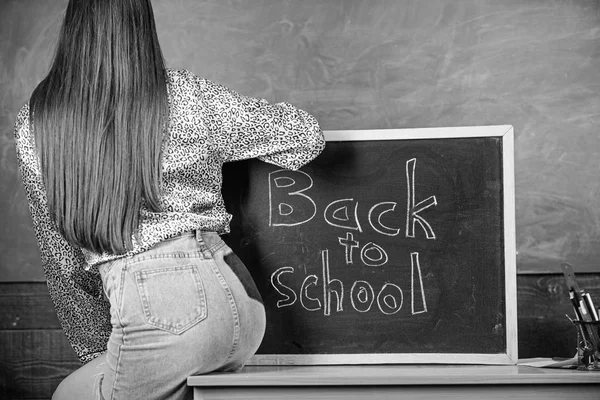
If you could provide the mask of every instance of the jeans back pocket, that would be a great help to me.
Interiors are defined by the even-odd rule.
[[[146,321],[150,325],[162,330],[168,331],[176,334],[180,334],[206,318],[207,314],[206,296],[201,277],[197,267],[191,264],[187,265],[166,266],[158,268],[138,271],[134,274]]]

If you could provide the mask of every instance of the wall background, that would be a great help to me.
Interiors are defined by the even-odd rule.
[[[169,67],[186,68],[246,94],[274,101],[288,101],[314,114],[324,129],[364,129],[506,124],[515,126],[515,150],[520,342],[520,357],[573,355],[575,333],[563,314],[569,311],[558,267],[563,259],[573,263],[583,282],[597,299],[600,295],[600,97],[600,0],[430,0],[426,1],[340,0],[267,0],[237,1],[153,0],[160,38]],[[0,0],[0,223],[0,290],[0,391],[17,398],[49,398],[51,391],[77,364],[59,328],[46,291],[24,193],[19,181],[12,133],[15,115],[48,69],[66,0]]]

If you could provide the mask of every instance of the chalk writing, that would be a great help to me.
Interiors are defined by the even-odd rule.
[[[288,275],[298,273],[297,269],[291,266],[284,266],[273,272],[270,278],[271,285],[281,297],[276,304],[278,308],[290,307],[300,299],[300,306],[308,312],[322,311],[325,316],[343,312],[345,299],[349,298],[352,309],[362,314],[372,310],[374,303],[383,315],[393,315],[402,309],[404,302],[404,293],[400,285],[392,282],[384,282],[378,290],[367,280],[355,280],[351,285],[349,293],[345,293],[344,282],[332,276],[328,249],[322,249],[320,253],[321,267],[321,275],[307,274],[303,280],[300,288],[292,288],[293,277]],[[277,170],[269,174],[269,227],[290,227],[306,224],[318,215],[318,205],[309,195],[314,181],[308,174],[302,171]],[[342,198],[331,201],[324,207],[322,215],[324,221],[330,226],[344,230],[345,234],[336,238],[344,250],[344,262],[346,266],[354,265],[358,256],[363,267],[374,269],[385,266],[389,260],[388,252],[373,240],[363,244],[355,237],[353,231],[359,234],[363,232],[359,217],[359,201],[353,198]],[[438,204],[436,196],[432,195],[421,201],[416,201],[415,179],[417,159],[412,157],[406,163],[405,173],[407,194],[406,199],[406,222],[404,232],[405,238],[415,238],[417,223],[427,240],[436,240],[436,235],[431,225],[425,218],[425,211]],[[421,266],[418,252],[410,252],[411,275],[410,290],[410,313],[414,315],[427,312],[426,291],[424,287]],[[398,236],[402,230],[397,227],[390,226],[384,216],[393,215],[398,203],[394,201],[382,201],[371,206],[366,219],[370,227],[379,234],[389,237]]]
[[[282,273],[293,273],[294,269],[291,267],[281,267],[276,272],[271,275],[271,283],[275,290],[285,298],[277,301],[277,307],[280,308],[284,307],[289,306],[295,303],[297,299],[296,293],[290,288],[283,284],[280,280]]]
[[[340,199],[332,202],[325,208],[324,215],[324,220],[330,225],[336,227],[355,230],[363,232],[358,219],[358,202],[354,202],[354,210],[353,215],[355,217],[351,220],[348,213],[348,208],[351,208],[354,201],[354,199]]]
[[[407,206],[406,229],[406,237],[415,237],[415,223],[419,223],[424,230],[428,239],[436,239],[435,234],[429,224],[419,213],[432,206],[437,205],[436,196],[431,196],[415,205],[415,177],[416,159],[407,160],[406,167],[407,189]]]
[[[391,236],[395,236],[400,233],[400,229],[391,228],[386,226],[381,222],[381,218],[387,213],[395,210],[396,204],[395,202],[382,202],[373,206],[369,211],[368,215],[368,219],[370,224],[376,232],[386,235]]]
[[[347,232],[345,238],[339,237],[338,240],[340,245],[344,246],[345,250],[345,261],[346,265],[353,264],[353,249],[359,248],[359,242],[355,240],[353,235],[351,232]]]
[[[308,311],[317,311],[322,309],[324,315],[329,316],[333,310],[340,312],[344,311],[345,287],[342,281],[331,276],[327,250],[322,250],[322,279],[319,283],[319,277],[313,274],[307,275],[298,291],[299,295],[282,279],[285,274],[293,274],[295,271],[293,267],[282,267],[276,270],[271,276],[271,283],[277,292],[285,298],[277,300],[277,307],[281,308],[294,305],[299,297],[301,306]],[[402,308],[404,296],[401,288],[396,284],[388,282],[383,285],[376,296],[373,287],[368,281],[358,280],[352,283],[350,294],[350,301],[353,309],[359,312],[366,312],[370,310],[376,297],[379,311],[387,315],[391,315],[397,312]],[[309,293],[310,286],[321,287],[322,298],[312,297]]]
[[[306,223],[313,219],[317,213],[317,206],[314,200],[306,193],[313,185],[313,180],[307,173],[300,171],[277,170],[269,174],[269,226],[294,226]],[[415,204],[415,172],[417,160],[413,158],[406,162],[407,193],[405,238],[415,238],[415,227],[417,223],[422,227],[427,239],[437,239],[431,226],[421,214],[427,209],[438,204],[435,194]],[[330,226],[363,232],[358,216],[359,202],[352,198],[332,200],[325,208],[323,214],[324,221]],[[395,210],[397,203],[392,201],[376,203],[369,210],[367,219],[372,229],[381,234],[394,237],[400,233],[400,229],[383,225],[382,216]]]
[[[281,170],[277,170],[269,174],[269,202],[270,206],[269,221],[269,226],[291,226],[300,225],[309,221],[316,215],[317,210],[315,202],[308,196],[303,194],[313,186],[313,180],[309,175],[301,171],[294,171],[295,179],[287,175],[293,171]],[[278,195],[288,197],[287,201],[292,202],[292,204],[281,201],[273,200],[274,195]],[[278,204],[277,209],[278,211],[274,216],[271,205],[275,202]],[[301,188],[295,191],[290,189],[300,184]]]
[[[413,315],[422,313],[427,312],[427,308],[425,296],[425,292],[423,287],[423,283],[420,264],[419,261],[419,253],[414,251],[411,255],[411,311]],[[415,308],[415,294],[417,289],[420,291],[421,295],[422,309],[417,311]],[[419,287],[415,288],[415,268],[419,283]]]
[[[388,255],[382,247],[372,242],[368,242],[361,250],[361,261],[367,266],[380,266],[385,264],[388,260]]]

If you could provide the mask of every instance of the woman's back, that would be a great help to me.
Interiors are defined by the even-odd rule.
[[[101,253],[83,249],[88,268],[109,260],[132,255],[147,250],[161,241],[193,229],[201,229],[222,234],[229,232],[229,222],[232,216],[226,212],[221,193],[222,178],[221,173],[222,164],[226,162],[256,157],[285,168],[296,169],[315,157],[324,147],[317,121],[309,114],[286,103],[271,104],[263,100],[244,96],[210,80],[200,78],[188,71],[167,69],[167,82],[169,110],[165,132],[161,140],[161,175],[159,201],[159,210],[150,210],[145,204],[141,205],[138,225],[134,236],[132,249],[122,254]],[[34,139],[28,127],[27,116],[29,109],[27,105],[21,110],[18,118],[17,141],[20,162],[31,167],[31,172],[40,170],[37,160],[36,149],[27,145]],[[45,197],[44,184],[33,176],[29,180],[28,191],[38,193],[38,197]],[[44,215],[45,201],[38,201],[41,209],[31,209],[36,214]],[[82,155],[93,163],[93,158],[88,151]],[[40,219],[38,226],[44,226]]]
[[[184,398],[189,374],[238,369],[257,349],[264,333],[265,315],[260,296],[246,268],[218,235],[228,232],[230,219],[221,196],[222,166],[225,162],[254,158],[294,170],[314,159],[326,145],[316,119],[287,103],[271,104],[264,100],[245,96],[185,70],[165,69],[148,0],[70,0],[54,64],[17,117],[15,136],[19,166],[30,209],[48,287],[64,332],[81,361],[90,362],[66,378],[56,391],[55,398],[86,398],[101,389],[109,398]]]

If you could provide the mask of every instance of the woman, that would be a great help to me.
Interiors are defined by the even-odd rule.
[[[258,348],[266,325],[261,299],[245,267],[218,236],[228,232],[230,216],[225,210],[221,194],[221,167],[224,162],[255,157],[286,168],[297,169],[317,156],[325,145],[316,119],[286,103],[274,104],[241,95],[185,70],[166,70],[157,37],[150,0],[69,0],[53,64],[17,117],[15,133],[19,163],[50,293],[68,339],[85,365],[65,379],[57,388],[53,399],[179,399],[191,395],[185,386],[187,376],[214,371],[237,371]]]

